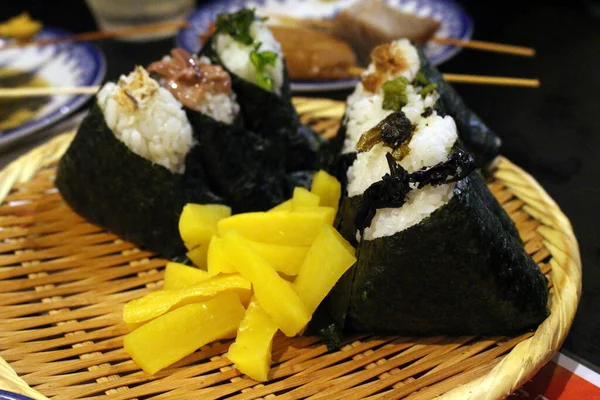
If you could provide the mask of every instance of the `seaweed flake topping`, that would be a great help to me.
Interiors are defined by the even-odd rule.
[[[411,174],[409,178],[411,183],[418,183],[417,187],[421,188],[427,185],[437,186],[461,180],[467,176],[476,168],[475,161],[472,155],[460,149],[458,151],[450,155],[447,161],[441,162],[430,168],[424,168]]]
[[[399,164],[395,160],[390,153],[386,153],[386,158],[391,172],[384,175],[382,180],[374,183],[364,192],[361,204],[355,216],[354,222],[361,235],[370,224],[375,215],[377,209],[394,207],[395,208],[401,207],[405,203],[407,194],[411,191],[408,172]]]
[[[409,174],[394,158],[389,152],[385,155],[391,172],[384,175],[381,181],[375,182],[364,192],[362,201],[355,216],[354,222],[362,237],[366,228],[370,226],[378,208],[398,208],[404,205],[408,193],[412,190],[411,183],[416,183],[419,189],[427,185],[438,186],[463,179],[471,173],[476,167],[474,157],[461,149],[449,156],[448,160],[437,164],[430,168],[426,168]]]
[[[432,115],[433,114],[433,110],[432,107],[427,107],[421,115],[422,118],[426,118]]]
[[[389,115],[375,126],[361,136],[357,143],[356,147],[359,152],[369,151],[374,146],[378,143],[382,142],[388,147],[394,150],[393,154],[396,160],[400,160],[408,153],[408,149],[407,145],[413,135],[416,128],[402,111],[397,111]]]

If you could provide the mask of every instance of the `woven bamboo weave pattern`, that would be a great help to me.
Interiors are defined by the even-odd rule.
[[[214,342],[154,376],[147,375],[137,367],[122,348],[122,337],[128,330],[121,321],[123,304],[161,286],[165,261],[84,220],[69,209],[53,186],[56,163],[74,136],[70,133],[56,138],[13,163],[0,174],[0,355],[10,366],[0,363],[0,388],[16,391],[41,399],[235,399],[279,398],[284,399],[429,399],[439,396],[448,399],[501,399],[531,377],[559,348],[571,325],[581,290],[581,268],[578,248],[569,222],[553,201],[531,177],[506,159],[499,158],[489,184],[491,190],[516,223],[527,250],[548,277],[551,287],[551,315],[536,331],[513,337],[444,337],[414,338],[365,335],[350,337],[340,351],[330,352],[317,337],[286,338],[282,335],[277,336],[273,348],[273,365],[268,382],[260,384],[240,374],[224,356],[231,341]],[[327,136],[335,135],[344,107],[343,103],[328,100],[299,98],[294,100],[303,120]]]

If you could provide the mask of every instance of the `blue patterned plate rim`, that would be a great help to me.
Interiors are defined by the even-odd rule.
[[[251,3],[261,5],[268,3],[273,3],[273,0],[209,0],[204,3],[188,16],[189,27],[178,32],[175,42],[177,47],[182,47],[191,52],[199,51],[200,44],[198,40],[198,33],[203,32],[206,28],[209,22],[213,20],[218,13],[234,11]],[[410,5],[414,7],[435,7],[439,16],[447,15],[446,19],[441,18],[442,26],[442,31],[449,30],[445,35],[464,40],[469,40],[473,33],[473,21],[461,5],[454,0],[383,0],[390,4],[401,5]],[[359,80],[355,79],[347,79],[345,80],[317,81],[303,81],[295,80],[291,82],[292,90],[296,92],[310,92],[332,90],[341,90],[353,88]],[[424,48],[425,54],[434,65],[438,65],[448,60],[461,51],[460,47],[427,44]],[[276,0],[275,2],[282,4],[297,2],[302,3],[308,0]]]
[[[3,390],[0,390],[0,400],[34,400],[29,397],[19,394]]]
[[[67,115],[75,111],[89,99],[92,95],[73,95],[58,109],[39,116],[17,127],[5,131],[0,134],[0,147],[5,146],[17,140],[30,135],[58,121]],[[85,75],[77,86],[95,86],[101,84],[104,78],[106,71],[106,63],[103,53],[95,46],[86,42],[79,42],[77,43],[69,43],[57,45],[60,52],[69,52],[74,53],[76,50],[86,56],[87,65],[80,63],[84,60],[79,56],[77,57],[73,56],[80,64],[78,67],[86,71]],[[46,38],[68,36],[73,35],[69,32],[58,28],[44,28],[38,37]]]

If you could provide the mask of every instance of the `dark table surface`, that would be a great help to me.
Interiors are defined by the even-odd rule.
[[[583,265],[583,295],[573,327],[564,345],[564,349],[596,370],[600,370],[600,242],[600,218],[596,208],[600,203],[600,58],[600,12],[594,13],[594,8],[600,9],[600,1],[567,1],[463,0],[463,4],[475,21],[475,39],[532,46],[538,51],[534,59],[465,50],[439,68],[444,72],[531,77],[539,77],[543,85],[538,89],[461,85],[455,86],[466,101],[502,138],[504,155],[532,174],[557,202],[571,221],[579,241]],[[95,30],[94,22],[82,1],[73,0],[54,2],[43,0],[27,0],[3,4],[0,19],[28,10],[46,23],[75,31]],[[130,44],[109,40],[98,44],[104,52],[108,63],[107,78],[112,79],[131,70],[135,64],[145,65],[167,53],[174,41],[169,39],[145,44]],[[40,137],[0,156],[1,166],[46,138]],[[345,100],[349,92],[328,92],[315,95]]]

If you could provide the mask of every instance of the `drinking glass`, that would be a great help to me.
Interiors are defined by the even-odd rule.
[[[193,10],[195,4],[195,0],[86,0],[89,7],[96,20],[101,30],[111,30],[123,28],[129,28],[142,25],[163,23],[181,21]],[[126,36],[119,39],[121,40],[132,41],[144,41],[158,39],[171,36],[175,33],[176,27],[171,30],[163,30],[132,36]]]

